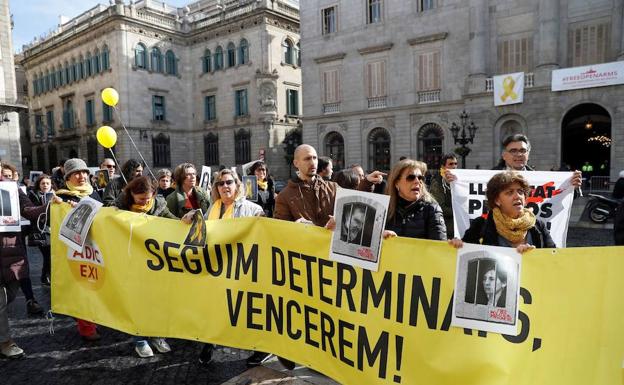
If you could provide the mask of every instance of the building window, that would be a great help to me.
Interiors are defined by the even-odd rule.
[[[177,75],[177,60],[173,51],[169,50],[168,50],[165,55],[166,61],[166,73],[169,75]]]
[[[297,66],[301,67],[301,52],[300,43],[297,43],[295,51],[296,58],[296,62]]]
[[[321,81],[322,93],[322,98],[323,104],[336,103],[340,101],[340,73],[338,69],[331,69],[323,72]]]
[[[222,69],[223,69],[223,49],[219,46],[218,46],[215,51],[214,58],[214,67],[215,71]]]
[[[442,154],[442,145],[444,138],[444,134],[442,128],[438,125],[434,123],[428,123],[421,127],[418,134],[418,149],[419,159],[426,163],[429,170],[437,170],[440,165],[440,161]]]
[[[43,138],[44,127],[43,124],[43,115],[39,112],[35,112],[35,138],[39,139]]]
[[[50,138],[54,137],[55,133],[54,110],[49,110],[47,111],[46,112],[46,124],[48,132],[47,134],[48,138]]]
[[[378,127],[371,131],[368,137],[369,163],[369,168],[373,170],[389,170],[391,157],[390,150],[390,135],[384,128]]]
[[[325,155],[331,158],[333,162],[335,170],[340,170],[344,168],[345,164],[344,159],[344,137],[339,133],[334,131],[326,134],[324,141]]]
[[[322,34],[324,35],[334,33],[337,31],[337,6],[332,6],[334,7],[329,7],[321,10],[322,20]]]
[[[247,91],[248,90],[245,89],[241,90],[236,90],[235,93],[235,116],[237,117],[244,116],[248,115],[247,94]]]
[[[93,63],[92,67],[94,74],[99,74],[101,71],[100,55],[99,50],[96,50],[93,57],[92,56]]]
[[[87,139],[87,164],[90,165],[98,165],[98,143],[95,137],[91,137]]]
[[[38,146],[36,150],[36,160],[37,162],[35,166],[37,170],[44,170],[46,169],[45,160],[45,154],[44,149],[42,146]]]
[[[436,7],[436,0],[417,0],[417,7],[418,12],[422,12],[433,9]]]
[[[87,53],[85,61],[85,69],[86,77],[90,77],[93,73],[92,62],[91,58],[92,58],[90,53]]]
[[[227,68],[232,67],[236,65],[235,54],[236,50],[235,45],[231,42],[230,42],[227,47]]]
[[[63,102],[64,107],[63,112],[63,129],[73,129],[74,127],[74,117],[73,104],[71,100],[72,99],[65,99],[64,104]]]
[[[78,66],[75,61],[76,60],[72,60],[71,69],[72,67],[72,77],[74,81],[78,81],[81,80],[81,79],[78,73]]]
[[[380,23],[382,20],[382,0],[367,0],[368,5],[367,6],[367,24]]]
[[[571,26],[568,33],[568,61],[571,66],[579,66],[606,62],[609,58],[609,51],[611,36],[611,26],[609,22],[604,22],[599,24],[593,23],[589,25],[575,26]]]
[[[430,52],[418,54],[417,59],[417,65],[418,91],[423,91],[440,90],[440,54],[437,50],[433,52]]]
[[[214,95],[210,95],[205,97],[204,102],[204,109],[205,115],[204,117],[205,121],[211,121],[216,119],[216,96]]]
[[[49,164],[50,168],[56,167],[58,164],[58,158],[57,151],[56,147],[52,144],[48,147],[48,156]]]
[[[286,39],[282,45],[283,49],[283,57],[284,63],[292,65],[295,63],[294,58],[294,54],[293,43],[288,39]]]
[[[249,61],[249,52],[248,43],[246,39],[242,39],[240,42],[239,47],[239,65],[247,64]]]
[[[166,119],[165,99],[164,96],[157,95],[153,95],[152,101],[153,113],[153,120],[156,121],[165,121]]]
[[[57,87],[57,83],[56,70],[55,72],[53,68],[50,74],[50,77],[51,89],[56,89]]]
[[[286,95],[287,115],[292,116],[298,116],[299,114],[298,90],[287,89],[286,91]]]
[[[250,138],[251,136],[248,130],[240,129],[235,135],[235,164],[243,164],[247,163],[251,161],[251,153]]]
[[[83,66],[84,58],[82,57],[80,57],[78,62],[77,65],[77,72],[78,80],[81,80],[85,78],[84,73],[84,64]]]
[[[147,59],[146,48],[142,43],[138,43],[135,49],[135,66],[136,68],[147,69]]]
[[[215,165],[219,164],[219,150],[218,135],[213,133],[209,133],[204,136],[204,147],[205,165]]]
[[[366,72],[365,70],[366,81],[367,97],[370,98],[386,96],[386,84],[385,61],[378,61],[376,62],[371,62],[366,64]]]
[[[101,54],[101,58],[102,68],[104,72],[110,68],[109,55],[109,51],[107,46],[104,46]]]
[[[204,55],[202,59],[202,67],[203,73],[208,73],[212,71],[211,52],[209,49],[205,49]]]
[[[151,51],[151,70],[152,72],[161,73],[163,72],[162,65],[162,56],[160,51],[157,47],[153,47]]]
[[[113,119],[113,110],[110,106],[103,102],[102,103],[102,110],[103,114],[102,121],[105,122],[111,122]]]
[[[160,133],[156,137],[152,139],[153,155],[153,161],[154,167],[170,167],[171,163],[170,158],[170,138],[164,134]]]
[[[32,83],[33,93],[34,95],[38,95],[39,94],[38,85],[38,80],[35,74],[35,76]]]
[[[86,123],[87,127],[95,125],[95,120],[94,101],[91,99],[87,100],[86,100],[85,106],[86,116]]]
[[[532,69],[533,53],[533,41],[532,37],[510,39],[498,42],[497,53],[498,69],[498,73],[502,74],[516,72],[528,72]]]
[[[64,70],[66,82],[66,84],[71,84],[73,81],[73,79],[71,75],[71,69],[67,62],[66,64],[65,62]]]

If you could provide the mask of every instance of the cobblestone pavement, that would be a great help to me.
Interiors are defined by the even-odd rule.
[[[221,384],[245,371],[245,359],[251,352],[235,349],[219,347],[215,354],[215,362],[208,368],[201,367],[197,361],[201,345],[195,342],[168,339],[174,351],[164,355],[156,353],[153,358],[141,359],[135,354],[130,336],[111,329],[101,327],[102,340],[92,344],[83,342],[77,333],[74,320],[68,317],[57,315],[54,321],[54,334],[50,335],[50,322],[42,317],[27,317],[24,297],[20,294],[10,307],[11,330],[14,339],[27,353],[26,357],[18,360],[0,359],[0,383],[9,385],[30,384],[174,384],[192,383],[197,384]],[[568,239],[568,247],[613,245],[612,230],[604,229],[570,228]],[[38,250],[30,248],[29,255],[36,299],[48,310],[50,305],[49,289],[41,287],[38,279],[41,266],[41,257]]]

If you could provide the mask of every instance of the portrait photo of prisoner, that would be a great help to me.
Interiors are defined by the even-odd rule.
[[[203,172],[200,179],[201,183],[199,187],[205,191],[209,191],[210,182],[210,172],[208,169],[207,171],[203,171]]]
[[[93,210],[91,206],[85,204],[83,205],[79,205],[75,210],[70,217],[67,222],[67,228],[72,231],[78,234],[81,234],[89,216]]]
[[[344,205],[341,221],[341,235],[340,240],[347,243],[354,244],[367,247],[371,247],[371,242],[375,219],[376,209],[371,206],[364,203],[348,203]]]
[[[13,212],[12,208],[13,208],[11,200],[11,194],[8,190],[0,189],[0,216],[5,217],[14,217]]]
[[[493,259],[486,258],[474,260],[468,263],[465,300],[466,303],[486,305],[493,307],[506,307],[507,283],[507,273],[504,267]]]

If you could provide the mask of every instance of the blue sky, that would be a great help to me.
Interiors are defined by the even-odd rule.
[[[70,19],[76,16],[99,4],[109,5],[109,0],[9,0],[9,7],[14,20],[13,39],[14,49],[16,52],[21,51],[22,45],[31,42],[35,36],[39,36],[45,34],[49,31],[56,28],[59,22],[59,15],[68,16]],[[192,2],[192,0],[167,0],[166,3],[173,6],[180,7]],[[123,1],[128,4],[128,0]]]

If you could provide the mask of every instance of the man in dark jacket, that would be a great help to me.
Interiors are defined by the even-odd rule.
[[[135,159],[130,159],[122,165],[122,176],[119,177],[110,181],[106,187],[103,194],[102,199],[104,206],[114,206],[117,199],[128,182],[129,182],[134,178],[142,175],[143,167],[141,163]]]
[[[492,169],[497,170],[535,171],[534,169],[528,165],[528,161],[531,148],[530,142],[526,136],[522,134],[516,134],[508,136],[504,139],[503,143],[502,160]]]
[[[440,172],[435,174],[432,178],[429,191],[438,203],[442,209],[447,232],[447,238],[450,239],[453,237],[454,229],[454,223],[452,205],[451,189],[450,182],[447,178],[446,170],[456,169],[458,164],[456,156],[453,154],[446,154],[441,159],[441,165]]]

